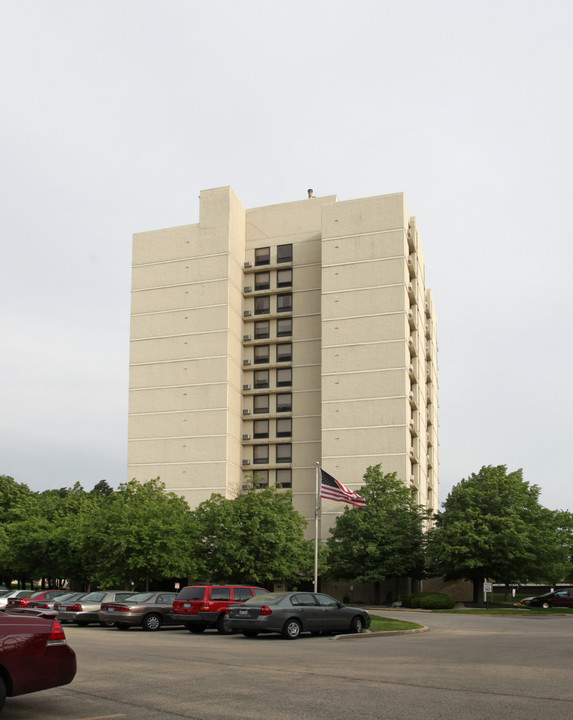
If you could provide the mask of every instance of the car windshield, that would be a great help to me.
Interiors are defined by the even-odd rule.
[[[135,594],[128,598],[130,603],[149,602],[153,597],[154,593],[148,593],[143,593]]]
[[[105,592],[93,592],[86,595],[82,598],[84,602],[101,602],[105,596]]]

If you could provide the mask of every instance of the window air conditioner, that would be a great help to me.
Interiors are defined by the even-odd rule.
[[[250,268],[252,266],[250,261],[249,263],[248,261],[246,262],[244,262],[244,268]]]
[[[244,314],[245,317],[251,316],[251,310],[245,310],[243,314]]]
[[[249,384],[244,384],[243,387],[243,391],[247,391],[251,389],[251,385]]]
[[[250,409],[243,409],[243,415],[249,415],[250,413]]]
[[[250,465],[250,460],[247,459],[243,459],[242,464],[245,465]]]
[[[250,434],[243,434],[242,438],[245,442],[246,441],[250,440]]]
[[[252,338],[253,337],[249,334],[247,334],[243,336],[243,341],[247,342],[251,340]]]
[[[252,292],[252,286],[244,286],[244,293],[248,293]]]
[[[251,364],[251,360],[250,359],[247,359],[243,360],[243,365],[246,366],[250,365]]]

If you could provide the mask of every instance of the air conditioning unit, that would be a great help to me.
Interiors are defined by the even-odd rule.
[[[250,465],[250,460],[247,459],[243,459],[242,464],[245,465]]]
[[[251,310],[245,310],[243,314],[244,314],[244,318],[245,317],[251,316]]]
[[[250,489],[250,485],[248,484],[243,484],[242,487],[242,491],[248,491]]]
[[[252,337],[250,334],[247,334],[243,336],[243,341],[246,342],[251,341]]]
[[[250,440],[250,434],[243,434],[242,438],[245,442],[246,441]]]
[[[251,411],[249,410],[251,409],[243,409],[243,415],[249,415]]]
[[[249,261],[245,262],[244,263],[244,268],[248,268],[252,267],[252,266],[251,262],[247,262]]]
[[[247,359],[243,360],[243,365],[246,366],[250,365],[251,364],[251,360],[250,359]]]
[[[243,387],[243,391],[247,391],[251,389],[251,385],[249,384],[244,384]]]
[[[252,286],[244,286],[244,293],[248,293],[252,292]]]

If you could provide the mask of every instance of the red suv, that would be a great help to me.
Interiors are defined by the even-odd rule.
[[[242,603],[254,596],[264,594],[269,591],[259,587],[240,585],[195,585],[185,587],[180,591],[173,603],[173,618],[178,624],[183,623],[188,630],[193,633],[200,633],[209,628],[216,628],[220,634],[228,634],[232,632],[228,625],[227,609],[229,605]]]

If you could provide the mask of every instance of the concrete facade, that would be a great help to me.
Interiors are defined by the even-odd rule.
[[[366,467],[380,463],[384,472],[396,471],[405,483],[415,488],[419,503],[438,509],[438,399],[436,318],[431,293],[426,289],[424,260],[415,219],[409,216],[403,193],[342,202],[331,196],[245,210],[230,186],[201,192],[199,224],[135,234],[133,247],[128,476],[143,481],[159,476],[169,489],[186,498],[192,508],[215,493],[234,498],[257,476],[260,481],[292,487],[295,507],[312,522],[314,516],[316,463],[353,490],[359,490]],[[322,500],[321,535],[324,539],[344,504]]]

